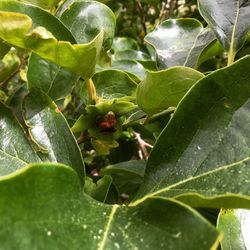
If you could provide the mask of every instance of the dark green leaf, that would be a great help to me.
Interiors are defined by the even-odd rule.
[[[88,177],[85,177],[85,179],[84,192],[92,197],[97,200],[101,202],[105,202],[110,188],[112,182],[112,178],[110,176],[106,175],[107,176],[104,176],[95,183],[94,183],[92,179]]]
[[[43,59],[36,54],[32,54],[29,60],[29,65],[27,75],[29,89],[30,88],[36,87],[41,89],[49,96],[54,100],[60,99],[68,95],[75,84],[79,77],[73,73],[64,69],[57,65],[48,61]]]
[[[199,0],[199,9],[201,14],[215,33],[218,39],[226,50],[229,52],[229,63],[233,62],[235,54],[243,45],[246,39],[250,29],[250,20],[249,16],[250,10],[250,4],[249,0]]]
[[[137,85],[135,81],[134,81],[124,72],[117,70],[105,70],[95,74],[92,78],[96,88],[97,95],[102,98],[107,99],[111,99],[123,97],[128,96],[135,96],[136,89]],[[86,85],[84,85],[82,91],[82,95],[86,101],[87,98],[87,92]]]
[[[66,164],[76,170],[81,178],[83,178],[85,174],[84,164],[82,158],[80,150],[66,120],[58,108],[47,95],[38,90],[33,89],[26,97],[24,100],[24,118],[29,129],[30,134],[33,141],[37,144],[44,154],[44,161],[57,162]]]
[[[180,103],[172,118],[160,136],[149,158],[146,170],[144,183],[138,195],[141,200],[153,195],[162,195],[176,198],[193,206],[220,207],[242,207],[250,208],[250,136],[250,118],[249,114],[250,106],[250,73],[249,69],[250,55],[229,67],[217,71],[204,78],[197,83]]]
[[[195,19],[189,19],[172,19],[165,21],[158,27],[154,31],[150,33],[145,37],[145,41],[152,45],[155,48],[158,59],[158,64],[161,69],[165,69],[174,66],[182,66],[195,67],[197,63],[199,57],[202,52],[215,38],[212,31],[209,29],[204,29],[201,23]]]
[[[1,38],[0,40],[0,60],[2,60],[2,59],[9,51],[11,47],[5,43]]]
[[[87,249],[163,249],[193,249],[198,247],[205,250],[215,248],[218,243],[218,233],[213,227],[190,208],[180,203],[165,199],[157,198],[150,199],[135,207],[105,205],[97,202],[83,194],[78,177],[72,169],[58,164],[35,164],[27,167],[15,174],[1,179],[0,184],[0,242],[3,249],[46,249],[50,250]]]
[[[114,15],[112,11],[105,5],[101,3],[93,1],[94,2],[78,1],[68,6],[65,10],[60,17],[60,19],[68,28],[72,32],[78,44],[87,43],[91,41],[103,30],[104,32],[104,36],[103,45],[106,50],[110,49],[113,39],[115,31],[116,20]]]
[[[37,162],[41,161],[37,155],[34,150],[30,145],[28,140],[25,135],[24,131],[9,109],[4,105],[0,102],[0,175],[5,175],[13,172],[22,167],[23,167],[29,163]]]

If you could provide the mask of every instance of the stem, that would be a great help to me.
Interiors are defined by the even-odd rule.
[[[234,61],[235,57],[235,53],[231,51],[228,53],[228,61],[227,65],[231,65]]]
[[[97,100],[96,89],[94,84],[92,80],[93,79],[86,79],[85,82],[86,82],[89,98],[90,104],[96,104]]]

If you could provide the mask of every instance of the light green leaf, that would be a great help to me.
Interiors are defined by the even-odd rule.
[[[149,199],[138,206],[134,207],[103,205],[83,194],[78,177],[72,169],[61,164],[37,164],[28,166],[17,173],[1,179],[0,184],[0,240],[2,249],[21,249],[25,250],[36,249],[58,250],[79,249],[140,249],[193,249],[198,247],[205,250],[218,246],[218,233],[213,226],[203,219],[194,211],[181,203],[170,200],[158,198]]]
[[[21,168],[28,164],[28,163],[39,162],[41,161],[30,144],[28,140],[25,135],[24,131],[21,126],[8,108],[4,104],[0,103],[0,176],[5,175],[13,172],[20,168]]]
[[[224,0],[198,0],[199,8],[201,14],[215,33],[218,39],[226,50],[229,52],[229,63],[233,62],[236,52],[242,47],[249,33],[250,29],[250,20],[249,16],[250,10],[250,2],[247,0],[230,0],[232,1]]]
[[[50,32],[59,40],[70,41],[68,42],[74,43],[76,42],[70,31],[61,23],[59,19],[56,18],[48,12],[40,8],[33,5],[32,5],[10,0],[1,0],[0,3],[0,11],[12,12],[16,12],[24,14],[29,16],[32,20],[32,28],[37,28],[35,27],[41,26],[45,28]]]
[[[29,60],[27,76],[29,87],[36,87],[40,88],[45,92],[52,98],[56,100],[66,96],[70,91],[75,83],[77,78],[76,75],[69,71],[68,71],[53,63],[43,59],[36,54],[32,53]],[[28,5],[17,2],[11,1],[4,1],[0,3],[0,10],[22,13],[28,15],[32,20],[33,27],[41,26],[46,28],[49,31],[59,40],[63,40],[68,41],[72,43],[76,43],[76,42],[70,31],[56,18],[48,12],[37,7],[32,5]]]
[[[60,0],[21,0],[22,2],[26,2],[31,4],[36,5],[42,8],[49,9],[53,8],[54,6],[60,2]]]
[[[18,69],[20,64],[20,61],[18,57],[14,51],[12,54],[12,51],[10,52],[4,56],[4,57],[0,62],[0,84],[6,80],[13,74],[18,73]]]
[[[180,66],[195,67],[197,63],[199,57],[202,52],[215,38],[212,31],[209,29],[204,29],[202,25],[198,20],[185,18],[186,19],[172,19],[165,21],[158,27],[152,32],[145,37],[145,41],[150,44],[155,48],[158,60],[158,65],[160,69],[164,69],[175,66]]]
[[[147,72],[146,78],[138,85],[137,90],[137,102],[140,108],[145,112],[151,115],[165,110],[170,107],[175,107],[179,102],[185,94],[191,87],[193,85],[205,75],[197,71],[190,68],[184,67],[178,67],[173,67],[169,69],[163,71],[153,72]]]
[[[250,118],[249,114],[250,106],[250,73],[249,69],[250,55],[240,60],[231,66],[217,71],[200,80],[188,93],[178,106],[172,118],[159,137],[149,158],[146,170],[144,183],[139,191],[137,203],[152,195],[165,196],[175,198],[193,206],[202,207],[250,208],[250,135]]]
[[[51,162],[57,162],[65,164],[75,169],[81,178],[83,178],[85,174],[85,170],[83,161],[80,150],[66,120],[58,108],[47,95],[38,90],[34,89],[24,98],[24,118],[26,123],[29,128],[29,132],[32,139],[44,153],[43,160]]]
[[[85,177],[85,179],[84,192],[92,197],[97,200],[101,202],[105,202],[111,185],[112,183],[112,177],[107,175],[105,175],[95,183],[93,181],[90,177]]]
[[[114,52],[122,51],[130,49],[133,50],[138,50],[139,48],[137,41],[131,38],[127,37],[115,37],[112,45],[112,50],[113,48]]]
[[[0,12],[0,37],[9,43],[22,48],[30,49],[43,58],[51,61],[63,67],[67,68],[77,74],[87,78],[91,77],[94,72],[96,62],[102,46],[103,36],[103,32],[100,32],[90,43],[78,45],[79,44],[72,44],[66,41],[59,41],[48,31],[42,27],[38,27],[34,29],[31,29],[32,25],[32,20],[26,15],[18,13],[8,12]]]
[[[146,61],[151,60],[151,57],[147,54],[144,52],[136,50],[128,49],[126,50],[118,51],[114,54],[113,59],[114,60],[129,60]]]
[[[77,81],[79,77],[72,72],[68,71],[61,67],[44,59],[33,53],[29,60],[29,65],[27,75],[29,89],[36,87],[41,89],[49,96],[54,100],[62,99],[70,93],[73,87]]]
[[[232,250],[230,249],[246,250],[250,249],[249,229],[250,227],[250,210],[244,210],[240,209],[234,210],[228,210],[222,209],[219,215],[217,225],[218,229],[223,235],[223,237],[221,241],[221,246],[222,250]]]
[[[76,1],[67,7],[60,17],[60,19],[72,33],[79,44],[91,42],[89,41],[93,40],[103,29],[104,33],[103,47],[107,50],[109,50],[112,44],[113,38],[115,33],[116,19],[114,13],[105,5],[99,2],[93,1],[89,2],[83,1]]]

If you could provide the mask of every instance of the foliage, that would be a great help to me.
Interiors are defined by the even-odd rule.
[[[0,5],[0,213],[0,249],[208,249],[249,249],[250,197],[250,57],[249,53],[250,5],[248,0],[219,0],[177,1],[144,0],[126,1],[103,0],[27,1],[1,0]]]

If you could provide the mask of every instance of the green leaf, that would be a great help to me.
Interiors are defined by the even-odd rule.
[[[112,69],[116,69],[127,72],[131,77],[133,79],[136,81],[141,81],[138,79],[144,79],[146,72],[143,66],[138,62],[130,60],[118,60],[120,61],[115,61],[113,62],[111,67]]]
[[[83,249],[159,249],[193,249],[197,246],[203,250],[214,248],[218,245],[218,231],[194,211],[181,203],[170,200],[158,198],[149,199],[138,206],[134,207],[103,205],[83,194],[77,174],[71,169],[61,164],[47,164],[37,164],[28,166],[17,173],[1,179],[0,184],[0,242],[3,249],[46,249],[50,250]]]
[[[0,59],[1,61],[4,57],[9,51],[11,47],[5,43],[1,38],[0,40]]]
[[[204,29],[201,23],[195,19],[190,19],[186,18],[184,19],[172,19],[165,21],[158,26],[154,31],[150,33],[145,37],[145,41],[150,44],[155,48],[158,60],[158,65],[160,69],[164,69],[175,66],[180,66],[195,67],[197,63],[199,57],[202,52],[215,38],[212,31],[209,29]]]
[[[18,13],[6,12],[0,12],[0,20],[1,24],[0,31],[0,37],[9,43],[22,48],[30,49],[43,58],[51,61],[63,67],[67,68],[77,74],[87,78],[91,77],[94,72],[96,62],[102,46],[103,36],[103,32],[100,32],[89,44],[72,44],[66,41],[59,41],[48,31],[42,27],[38,27],[32,30],[32,19],[26,15]]]
[[[113,165],[109,165],[101,170],[100,173],[102,175],[107,175],[122,174],[126,175],[130,177],[133,176],[133,178],[141,179],[142,180],[144,175],[145,167],[146,162],[142,160],[141,161],[135,160],[130,160],[132,161],[121,162]]]
[[[115,37],[112,45],[112,48],[115,52],[127,50],[131,49],[132,50],[138,50],[139,48],[137,41],[131,38],[127,37]]]
[[[69,94],[69,93],[76,81],[77,76],[71,72],[66,70],[55,64],[51,62],[45,60],[33,53],[32,54],[29,60],[27,76],[29,87],[36,87],[40,88],[50,96],[51,98],[56,100],[64,97]],[[64,40],[75,44],[75,40],[70,31],[56,18],[47,12],[35,6],[23,4],[18,2],[11,1],[5,2],[0,2],[0,10],[22,13],[28,15],[32,19],[34,27],[41,26],[45,27],[49,31],[59,40]]]
[[[21,126],[8,108],[4,104],[0,103],[0,176],[5,175],[13,172],[20,168],[21,168],[28,164],[28,163],[39,162],[41,161],[30,144],[28,140],[25,135],[24,131]]]
[[[29,132],[32,139],[44,153],[44,161],[55,162],[66,164],[76,170],[80,177],[83,178],[85,174],[85,170],[83,161],[80,150],[66,120],[57,107],[48,96],[38,90],[34,89],[24,98],[24,118],[26,123],[29,128]]]
[[[18,72],[19,64],[20,66],[20,61],[18,57],[15,53],[11,51],[6,55],[5,56],[0,62],[0,84],[10,77],[12,75]]]
[[[170,107],[175,107],[179,102],[188,90],[199,80],[205,75],[197,71],[190,68],[184,67],[173,67],[169,69],[163,71],[153,72],[147,72],[146,78],[138,85],[137,90],[137,102],[140,108],[145,112],[151,115],[158,113]]]
[[[87,43],[94,39],[103,29],[104,35],[103,45],[106,50],[109,50],[112,44],[113,39],[115,31],[116,19],[114,13],[105,5],[101,3],[93,1],[89,2],[83,1],[77,1],[68,6],[65,10],[60,17],[60,19],[72,33],[78,44]]]
[[[144,174],[146,163],[145,161],[133,160],[130,161],[122,162],[113,165],[109,165],[100,171],[100,175],[104,176],[107,175],[111,175],[113,180],[113,183],[118,191],[119,191],[120,195],[125,194],[131,196],[129,197],[130,201],[132,196],[133,197],[136,192],[143,181]]]
[[[238,210],[228,210],[222,209],[219,215],[218,219],[217,226],[220,232],[222,232],[223,236],[222,240],[221,241],[221,246],[222,250],[238,249],[246,250],[244,249],[249,249],[250,244],[249,237],[250,214],[249,210],[236,209]]]
[[[117,70],[105,70],[95,74],[92,79],[95,85],[97,94],[100,97],[106,99],[112,99],[119,98],[127,96],[135,96],[136,89],[137,85],[137,83],[130,78],[127,73]],[[87,84],[84,84],[82,90],[82,96],[86,101],[88,97],[88,95],[86,85]]]
[[[60,21],[48,12],[40,8],[33,5],[25,4],[20,2],[9,0],[1,0],[0,3],[0,11],[12,12],[16,12],[24,14],[29,16],[32,20],[32,28],[36,28],[36,27],[40,26],[44,27],[50,32],[59,40],[63,40],[68,41],[75,44],[75,40],[71,33]]]
[[[57,65],[48,61],[43,59],[37,55],[33,53],[29,60],[29,65],[27,75],[29,89],[36,87],[41,89],[49,96],[54,100],[62,99],[70,93],[73,87],[77,81],[79,77],[73,73],[64,69]]]
[[[23,2],[32,3],[30,4],[36,5],[42,8],[49,9],[53,8],[57,4],[61,1],[59,0],[20,0]]]
[[[151,57],[147,54],[145,52],[129,49],[126,50],[118,51],[114,54],[113,59],[114,60],[129,60],[146,61],[151,60]]]
[[[200,207],[250,208],[250,160],[249,156],[250,150],[250,118],[249,114],[250,106],[250,73],[249,69],[250,55],[229,67],[217,71],[200,80],[188,93],[178,106],[172,118],[158,139],[148,160],[144,182],[137,197],[141,199],[134,202],[137,203],[153,195],[164,196],[175,198],[193,206]]]
[[[95,183],[93,181],[90,177],[85,177],[85,179],[84,192],[92,197],[97,200],[101,202],[105,202],[111,185],[112,184],[112,180],[111,176],[105,175],[107,176],[104,176]]]
[[[215,33],[218,39],[226,50],[229,52],[229,63],[233,62],[236,52],[242,47],[246,39],[250,29],[250,21],[249,17],[250,9],[250,5],[248,0],[233,0],[229,1],[225,0],[198,0],[199,8],[201,14]]]

